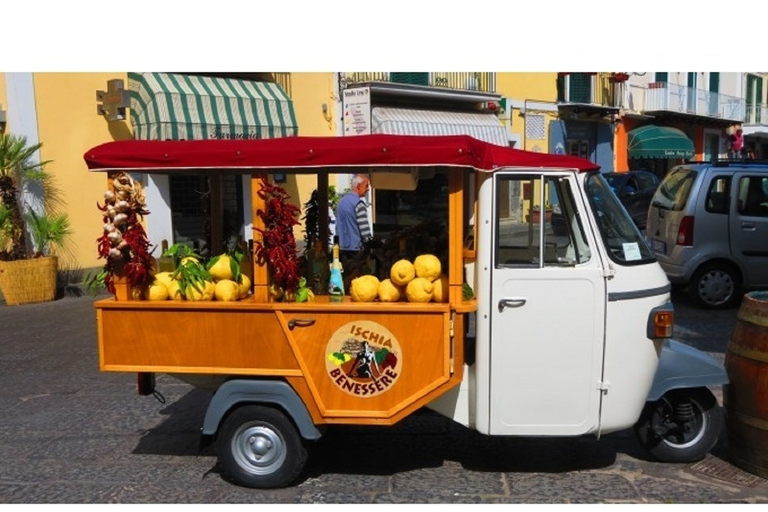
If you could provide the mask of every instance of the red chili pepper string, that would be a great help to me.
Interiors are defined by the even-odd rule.
[[[298,288],[300,277],[300,269],[295,238],[293,234],[293,226],[299,224],[298,217],[301,209],[285,201],[291,197],[283,188],[269,183],[266,179],[262,178],[258,195],[265,203],[265,210],[257,209],[257,215],[264,222],[264,229],[256,229],[261,235],[261,241],[255,241],[255,249],[257,260],[260,264],[268,263],[272,274],[273,282],[288,292],[295,292]]]

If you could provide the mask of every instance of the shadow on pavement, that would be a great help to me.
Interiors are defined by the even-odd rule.
[[[147,431],[140,440],[133,453],[142,454],[184,456],[196,456],[200,454],[200,434],[206,410],[210,401],[212,392],[194,389],[174,402],[170,403],[159,412],[167,417],[157,426]],[[146,397],[148,401],[153,397]]]
[[[441,467],[448,461],[456,462],[466,469],[479,472],[559,473],[610,468],[621,455],[631,458],[629,464],[653,463],[653,459],[639,444],[630,429],[606,435],[599,440],[593,436],[567,437],[493,437],[480,434],[427,409],[421,409],[392,427],[358,426],[329,426],[321,439],[310,445],[310,457],[299,481],[331,474],[389,476],[414,470]],[[201,448],[200,431],[211,392],[194,389],[160,411],[167,418],[143,435],[133,453],[178,456],[216,456],[212,444]],[[727,442],[724,429],[718,443],[709,456],[728,461]],[[220,473],[217,463],[213,459],[210,473]]]

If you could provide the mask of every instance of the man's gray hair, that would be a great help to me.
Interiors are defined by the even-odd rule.
[[[367,180],[369,181],[369,177],[367,174],[359,173],[354,175],[351,181],[351,185],[350,185],[352,189],[356,188],[359,185],[363,183]]]

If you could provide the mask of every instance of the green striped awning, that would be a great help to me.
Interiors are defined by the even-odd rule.
[[[218,78],[192,75],[163,73],[128,73],[128,81],[130,96],[131,120],[135,139],[144,140],[246,139],[257,139],[293,136],[299,134],[292,101],[278,84],[230,78]]]
[[[689,159],[694,157],[694,144],[681,130],[671,127],[652,125],[647,125],[632,130],[627,133],[627,142],[628,158],[635,158]]]

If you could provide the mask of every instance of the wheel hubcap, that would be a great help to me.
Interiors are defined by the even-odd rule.
[[[730,275],[722,271],[713,271],[704,275],[699,282],[698,288],[700,297],[708,304],[715,305],[720,305],[728,301],[734,292],[734,283]]]
[[[286,458],[285,442],[279,433],[268,425],[257,425],[249,424],[240,428],[232,438],[232,449],[235,459],[242,468],[249,473],[262,475],[272,473],[280,467]]]
[[[695,445],[704,435],[708,427],[707,419],[701,406],[695,401],[691,401],[693,408],[693,415],[687,420],[680,422],[674,418],[674,414],[671,409],[666,412],[667,416],[661,422],[667,430],[661,436],[664,443],[670,446],[680,449]]]

